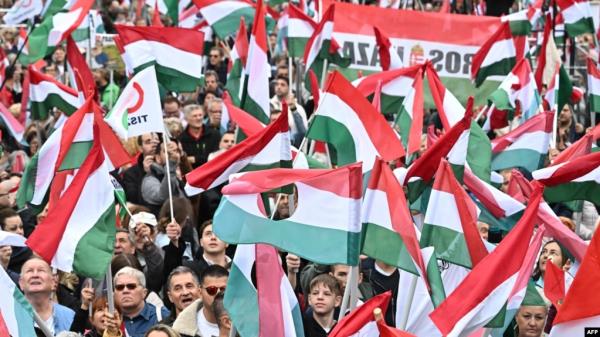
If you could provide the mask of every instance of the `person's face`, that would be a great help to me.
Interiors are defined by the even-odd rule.
[[[319,316],[323,316],[332,313],[335,307],[338,306],[341,301],[340,296],[336,296],[336,294],[323,284],[319,283],[314,286],[311,290],[309,297],[309,303],[315,314]]]
[[[186,118],[189,126],[195,128],[201,128],[203,123],[204,115],[204,113],[202,109],[196,109],[192,111],[191,111]]]
[[[202,232],[202,235],[200,239],[200,244],[204,251],[209,254],[215,254],[224,253],[227,246],[225,242],[221,241],[214,233],[212,229],[212,225],[207,225]]]
[[[201,295],[203,306],[210,307],[212,304],[216,295],[224,291],[227,284],[227,277],[218,277],[206,276],[203,281],[201,291]]]
[[[277,79],[275,83],[275,89],[274,87],[275,93],[279,98],[283,98],[287,96],[289,91],[289,87],[287,83],[283,80],[281,79]]]
[[[9,261],[10,263],[10,259],[12,252],[12,247],[8,245],[4,245],[6,246],[0,246],[0,263],[3,265],[8,265]]]
[[[158,145],[159,141],[158,136],[155,134],[143,134],[141,139],[142,145],[142,152],[143,156],[146,156],[154,154],[156,150],[156,146]]]
[[[289,72],[287,68],[278,68],[276,77],[282,76],[288,78],[289,78]]]
[[[91,323],[96,330],[100,332],[104,331],[106,328],[104,316],[105,310],[104,308],[99,308],[98,310],[94,312],[90,320]]]
[[[11,217],[5,219],[4,224],[4,230],[8,232],[17,234],[22,236],[24,235],[23,224],[21,219],[19,215]]]
[[[136,277],[129,275],[120,275],[115,281],[115,300],[118,306],[125,312],[133,310],[143,305],[144,299],[146,296],[147,290],[143,287],[141,285]]]
[[[45,261],[38,259],[32,259],[23,264],[21,275],[19,281],[19,285],[25,294],[48,293],[52,292],[54,284],[52,272],[49,266]]]
[[[279,198],[279,202],[277,206],[277,210],[280,218],[287,218],[290,216],[289,203],[289,196],[285,194],[281,194]]]
[[[561,111],[558,118],[560,122],[564,122],[562,123],[568,122],[570,121],[572,117],[572,113],[570,107],[567,105],[565,105]]]
[[[65,58],[65,51],[62,49],[56,49],[53,55],[53,58],[55,62],[59,63],[64,62]]]
[[[221,123],[222,113],[222,107],[220,102],[211,102],[209,106],[209,110],[208,111],[209,115],[210,123],[215,126],[219,125]]]
[[[504,170],[499,173],[501,174],[503,178],[503,182],[501,188],[500,188],[502,192],[507,193],[508,187],[511,177],[512,173],[511,170]]]
[[[479,221],[477,225],[479,233],[482,239],[483,239],[486,241],[488,241],[489,235],[489,225],[485,223],[480,222]]]
[[[230,133],[224,133],[222,137],[219,144],[219,148],[222,149],[227,150],[231,148],[235,143],[235,138],[234,134]]]
[[[53,78],[55,78],[57,75],[57,70],[55,66],[54,65],[50,65],[45,68],[45,74]]]
[[[177,311],[180,312],[187,307],[194,301],[200,297],[200,288],[198,284],[191,273],[175,274],[171,279],[168,294],[169,299],[174,305]]]
[[[135,254],[135,249],[134,245],[130,242],[128,233],[122,232],[117,232],[114,247],[114,253],[115,255],[123,253],[131,254]]]
[[[175,102],[168,102],[164,104],[164,111],[165,117],[179,117],[179,105]]]
[[[544,246],[542,250],[541,255],[539,262],[539,268],[541,272],[545,272],[546,268],[546,264],[550,258],[554,264],[560,268],[564,265],[563,257],[562,252],[559,245],[555,242],[550,242]]]
[[[211,75],[212,76],[209,76],[205,77],[205,87],[207,91],[211,91],[216,92],[216,91],[218,88],[218,81],[216,77]]]
[[[516,316],[516,321],[519,331],[518,337],[540,337],[542,334],[545,321],[547,313],[546,308],[542,307],[526,306],[522,306],[519,310]]]
[[[40,142],[38,138],[36,137],[31,140],[29,144],[30,146],[30,150],[32,154],[32,155],[36,153],[38,153],[37,152],[39,148]]]
[[[339,264],[332,266],[332,270],[331,275],[336,278],[342,289],[345,289],[346,284],[349,271],[349,266],[340,264]]]
[[[215,50],[211,50],[209,54],[209,61],[211,65],[215,66],[219,64],[220,60],[220,55],[219,51]]]

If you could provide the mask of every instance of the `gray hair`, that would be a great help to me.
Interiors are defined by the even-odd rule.
[[[204,110],[202,106],[197,104],[188,104],[190,105],[186,105],[183,109],[183,112],[185,117],[188,117],[191,113],[192,112],[196,110],[202,110],[204,113]]]
[[[127,266],[121,269],[116,273],[114,277],[113,282],[115,285],[118,278],[123,275],[135,277],[138,281],[138,282],[144,289],[146,286],[146,281],[144,273],[140,271],[137,269]]]
[[[200,284],[198,276],[191,268],[184,266],[179,266],[172,270],[167,279],[166,286],[167,284],[167,289],[171,289],[171,283],[172,277],[177,275],[186,274],[188,273],[191,274],[193,279],[196,283],[198,285]]]

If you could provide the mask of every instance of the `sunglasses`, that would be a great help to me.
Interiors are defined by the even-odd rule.
[[[115,289],[118,291],[122,291],[126,288],[129,290],[135,290],[138,286],[137,284],[133,283],[130,283],[126,284],[119,284],[115,285]]]
[[[223,292],[227,289],[226,288],[225,286],[221,287],[211,286],[207,286],[209,287],[203,287],[210,296],[214,296],[221,292]]]

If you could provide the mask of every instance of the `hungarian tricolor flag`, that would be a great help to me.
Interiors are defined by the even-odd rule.
[[[35,27],[29,36],[28,43],[28,54],[21,54],[20,61],[26,64],[29,64],[41,59],[53,52],[55,47],[65,40],[80,24],[85,18],[94,2],[91,0],[76,0],[69,10],[62,10],[51,16],[45,16],[41,24]]]
[[[391,292],[387,290],[387,292],[377,295],[371,298],[363,304],[352,311],[338,322],[329,334],[329,337],[338,337],[355,336],[379,336],[373,311],[378,308],[385,314],[388,308],[390,300],[392,296]]]
[[[240,21],[239,29],[232,49],[230,53],[228,68],[228,72],[227,83],[225,87],[228,92],[229,92],[231,100],[238,106],[240,105],[240,101],[243,88],[241,86],[243,77],[246,73],[246,69],[249,45],[245,21],[243,16]]]
[[[489,125],[492,130],[506,126],[516,116],[520,116],[520,120],[523,122],[529,119],[539,112],[541,100],[531,68],[527,59],[522,58],[515,66],[502,82],[497,90],[490,95],[489,100],[494,106],[496,110],[500,110],[505,112],[502,125]],[[489,116],[492,124],[499,117]]]
[[[503,22],[498,29],[481,47],[474,56],[471,66],[471,76],[475,82],[475,86],[479,86],[484,82],[487,77],[497,75],[504,75],[508,74],[518,61],[525,57],[528,50],[528,45],[527,36],[515,36],[512,32],[509,22]]]
[[[448,130],[463,118],[465,111],[465,109],[454,95],[445,87],[431,63],[427,63],[426,70],[426,74],[429,85],[430,91],[444,129]]]
[[[382,70],[385,71],[404,67],[401,59],[397,52],[392,45],[390,40],[388,36],[380,29],[376,26],[373,26],[374,31],[376,39],[378,52],[379,53],[380,63]]]
[[[317,23],[300,9],[290,2],[288,9],[288,17],[287,40],[288,52],[290,57],[296,57],[300,58],[304,56],[306,46],[308,41],[317,27]]]
[[[323,74],[326,61],[337,65],[341,67],[347,67],[350,62],[349,58],[344,57],[342,47],[337,43],[333,37],[334,13],[335,6],[330,6],[324,14],[307,43],[303,59],[306,68],[305,73],[308,73],[309,70],[313,70],[321,82]]]
[[[21,337],[37,336],[34,327],[34,310],[19,288],[7,273],[5,269],[1,267],[0,274],[0,296],[2,296],[2,301],[0,301],[0,335],[4,336]]]
[[[363,235],[363,242],[362,253],[376,259],[423,277],[425,284],[432,295],[432,299],[435,305],[439,304],[445,297],[444,291],[437,265],[436,258],[428,259],[431,265],[426,264],[419,246],[418,236],[401,186],[386,163],[378,158],[371,173],[368,186],[365,193],[362,211]]]
[[[416,75],[414,80],[408,93],[401,105],[400,111],[395,122],[395,126],[399,131],[403,144],[406,148],[407,155],[411,155],[419,151],[421,142],[421,137],[423,126],[424,109],[423,82],[423,74],[421,70],[419,70]]]
[[[593,113],[596,113],[600,112],[600,71],[597,66],[591,58],[587,58],[587,65],[588,75],[587,79],[588,87],[588,95],[590,111]]]
[[[194,0],[194,4],[200,9],[200,12],[219,38],[225,39],[236,34],[240,20],[243,16],[247,24],[252,24],[256,16],[255,12],[258,5],[246,0]],[[273,17],[264,17],[267,21],[268,30],[271,31],[275,24]]]
[[[326,142],[334,148],[335,152],[330,154],[332,162],[338,165],[361,162],[364,172],[370,171],[374,164],[376,156],[380,156],[384,161],[391,161],[404,156],[404,150],[398,138],[385,119],[339,72],[335,72],[330,78],[317,110],[307,132],[306,137],[315,140]]]
[[[377,86],[381,81],[381,96],[380,98],[381,112],[387,115],[393,115],[397,114],[403,101],[412,89],[412,85],[416,77],[418,72],[422,69],[422,65],[416,65],[410,67],[379,72],[374,73],[351,82],[364,97],[371,97],[374,93]]]
[[[79,97],[78,92],[70,87],[63,84],[51,77],[46,75],[30,66],[28,69],[29,83],[29,96],[31,107],[31,118],[35,120],[46,120],[51,110],[56,108],[68,115],[74,113],[82,104]]]
[[[213,229],[216,235],[224,241],[233,244],[256,243],[266,243],[320,264],[338,264],[357,265],[359,261],[361,224],[360,219],[360,211],[362,195],[362,167],[359,163],[331,170],[315,169],[275,169],[245,173],[232,181],[222,189],[223,197],[214,217]],[[297,205],[294,213],[289,218],[276,221],[270,219],[261,203],[262,198],[261,194],[293,183],[298,191]]]
[[[544,197],[548,202],[560,202],[576,200],[587,200],[600,205],[600,152],[595,152],[574,159],[566,162],[544,168],[533,172],[532,174],[534,178],[546,186]]]
[[[151,65],[155,65],[158,82],[168,90],[179,92],[187,92],[194,91],[201,82],[203,62],[203,44],[197,41],[204,41],[204,33],[189,29],[173,27],[134,27],[122,25],[115,25],[123,48],[122,57],[128,66],[136,72]]]
[[[257,4],[257,8],[248,48],[248,56],[246,66],[247,77],[244,85],[241,103],[243,109],[265,124],[269,122],[270,111],[269,82],[271,67],[268,61],[268,52],[266,28],[265,22],[266,18],[263,1],[259,0]]]
[[[262,244],[238,245],[231,267],[224,299],[224,305],[240,334],[247,336],[303,336],[302,317],[300,306],[294,292],[280,263],[278,252],[271,246]],[[253,265],[256,272],[253,276]],[[254,275],[256,282],[252,282]]]
[[[438,168],[425,215],[420,243],[422,247],[433,246],[439,258],[449,262],[469,268],[474,267],[488,254],[477,229],[478,209],[474,203],[455,178],[449,163],[442,158]]]
[[[76,86],[80,100],[84,97],[97,94],[96,91],[97,90],[93,74],[90,70],[86,60],[79,50],[79,49],[75,41],[72,37],[67,37],[67,51],[66,56],[67,66],[67,70],[69,74],[69,80],[72,85]]]
[[[232,174],[242,171],[252,171],[270,168],[283,167],[291,167],[291,159],[288,118],[287,114],[282,114],[279,118],[261,131],[250,136],[212,160],[190,172],[186,176],[187,183],[185,189],[188,196],[197,194],[227,182]]]
[[[526,259],[537,218],[537,211],[541,198],[541,190],[537,190],[524,215],[517,224],[494,250],[478,264],[452,294],[437,308],[429,315],[443,335],[451,337],[461,336],[469,336],[493,319],[504,306],[518,283],[519,276]]]
[[[597,232],[593,237],[589,247],[573,281],[563,303],[559,309],[558,313],[553,322],[553,327],[550,333],[550,337],[576,336],[582,334],[585,328],[592,328],[600,326],[600,308],[597,304],[597,296],[600,292],[600,251],[600,236]]]
[[[589,0],[556,0],[556,2],[564,19],[565,27],[567,34],[572,37],[587,33],[591,34],[595,33],[592,10]]]
[[[492,150],[493,154],[492,165],[492,170],[501,170],[516,167],[520,167],[530,172],[533,172],[542,166],[549,149],[550,141],[552,136],[553,120],[554,112],[544,112],[533,117],[517,128],[502,136],[492,140]]]
[[[70,184],[64,190],[59,184],[58,180],[54,180],[52,189],[56,188],[60,196],[51,206],[45,219],[37,225],[35,229],[28,239],[27,244],[31,249],[54,267],[65,272],[74,272],[80,275],[97,279],[103,278],[112,258],[114,245],[115,231],[115,198],[108,167],[100,140],[99,129],[95,127],[93,145],[88,155],[75,174]]]

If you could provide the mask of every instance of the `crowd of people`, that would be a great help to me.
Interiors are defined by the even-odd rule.
[[[215,35],[214,46],[208,50],[203,85],[192,93],[167,93],[162,99],[163,118],[170,137],[165,155],[165,138],[162,134],[150,133],[133,138],[124,143],[132,158],[131,164],[112,173],[124,188],[131,216],[125,216],[117,229],[111,266],[114,291],[114,311],[107,295],[107,283],[56,270],[26,247],[0,246],[0,264],[21,290],[53,336],[124,336],[138,337],[231,336],[234,325],[223,303],[229,272],[236,248],[220,240],[213,231],[212,219],[221,198],[220,190],[213,189],[189,198],[184,191],[185,175],[232,148],[236,142],[235,124],[231,123],[225,127],[221,122],[224,107],[223,98],[227,81],[230,41],[219,40]],[[327,336],[340,317],[340,306],[349,275],[349,265],[319,265],[281,251],[281,259],[288,278],[297,295],[303,314],[304,333],[306,337]],[[3,231],[29,236],[47,214],[47,210],[17,209],[15,197],[25,166],[47,140],[61,112],[55,109],[47,120],[27,122],[22,144],[15,141],[6,130],[2,130],[2,155],[0,159],[0,225]],[[568,272],[567,283],[571,281],[576,261],[559,242],[552,240],[544,243],[533,275],[537,292],[528,294],[516,316],[512,333],[520,337],[538,337],[550,331],[556,310],[543,296],[544,275],[548,261]],[[299,146],[308,129],[308,119],[314,111],[312,97],[305,88],[296,93],[296,83],[291,83],[286,55],[276,54],[277,32],[273,32],[269,39],[272,70],[270,88],[271,122],[281,114],[283,102],[287,102],[291,144]],[[399,277],[398,268],[364,256],[361,260],[358,286],[362,302],[387,291],[392,291],[392,301],[384,319],[388,325],[395,326]],[[3,52],[6,57],[0,100],[16,118],[26,110],[21,107],[24,68],[16,59],[20,51],[18,28],[4,26],[0,31]],[[107,110],[113,106],[127,81],[125,74],[98,37],[98,42],[92,51],[91,66],[102,106]],[[103,1],[99,8],[107,35],[115,33],[114,24],[148,25],[152,16],[151,7],[144,8],[145,17],[135,17],[128,1]],[[564,224],[585,240],[590,239],[598,223],[598,206],[586,201],[583,205],[583,218],[576,221],[573,210],[562,204],[551,205]],[[567,105],[558,113],[558,146],[550,151],[549,160],[582,136],[590,123],[589,119],[576,120],[572,107]],[[59,45],[46,60],[41,72],[67,84],[65,49]],[[483,1],[454,0],[451,4],[451,12],[461,14],[481,14]],[[480,221],[477,226],[483,240],[498,243],[503,234],[486,223]],[[413,1],[409,7],[435,12],[444,5],[444,1]],[[288,218],[292,211],[285,195],[275,206],[276,219]],[[440,125],[435,110],[427,111],[425,126]],[[506,191],[510,178],[510,170],[501,172],[504,180],[501,190]],[[427,138],[423,137],[422,153],[427,147]],[[172,198],[173,214],[170,209],[170,194]],[[513,4],[506,2],[505,11]],[[394,1],[389,7],[399,7]]]

